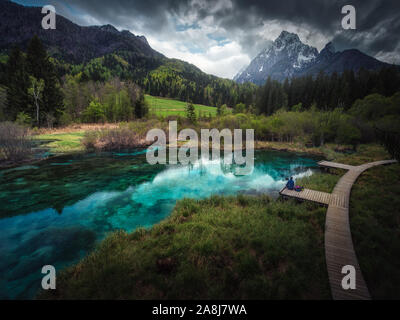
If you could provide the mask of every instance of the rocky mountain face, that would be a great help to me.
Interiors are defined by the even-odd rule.
[[[46,30],[42,29],[41,23],[44,16],[41,12],[41,8],[37,7],[27,7],[5,0],[0,0],[0,11],[2,15],[0,22],[0,50],[8,50],[13,46],[18,46],[25,49],[30,39],[36,34],[43,42],[49,52],[55,57],[71,63],[81,63],[111,53],[123,51],[128,51],[135,56],[145,58],[163,58],[163,55],[152,49],[144,36],[137,36],[128,31],[119,31],[111,25],[83,27],[75,24],[62,16],[57,15],[56,26],[56,30]]]
[[[283,31],[270,47],[265,49],[251,62],[249,66],[237,74],[233,79],[239,83],[251,82],[262,86],[269,76],[274,80],[283,81],[287,78],[309,75],[315,75],[322,71],[329,74],[336,72],[340,73],[346,70],[352,70],[357,71],[362,67],[369,70],[379,69],[388,65],[355,49],[347,50],[338,53],[331,42],[326,45],[324,49],[320,52],[315,48],[302,43],[297,34],[287,32]]]
[[[318,55],[318,50],[302,43],[297,35],[289,32],[283,31],[270,47],[263,50],[250,64],[247,68],[236,76],[235,76],[234,80],[240,83],[248,82],[252,82],[256,84],[263,84],[269,75],[272,79],[282,80],[288,77],[292,77],[297,71],[302,69],[314,62]]]

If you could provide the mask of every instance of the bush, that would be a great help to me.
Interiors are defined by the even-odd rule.
[[[16,121],[15,121],[17,125],[22,126],[30,126],[32,124],[32,120],[30,116],[27,114],[23,112],[19,112],[17,116]]]
[[[186,116],[189,121],[194,124],[196,123],[197,119],[194,106],[192,103],[188,103],[186,107]]]
[[[0,149],[4,159],[11,161],[19,161],[29,157],[32,153],[31,148],[31,142],[29,138],[29,129],[27,128],[11,122],[2,122],[0,125]]]
[[[227,115],[228,111],[227,105],[225,104],[223,105],[221,105],[217,106],[217,115],[219,116],[223,116]]]
[[[295,112],[299,112],[303,111],[303,106],[301,102],[299,104],[292,106],[291,111]]]
[[[4,121],[6,118],[5,111],[7,107],[7,90],[5,86],[0,85],[0,121]]]
[[[340,143],[345,144],[349,144],[353,145],[353,148],[356,149],[356,147],[360,142],[361,137],[361,133],[359,129],[351,124],[350,122],[344,122],[340,124],[337,135],[337,141]]]
[[[89,131],[87,132],[86,132],[82,141],[82,143],[86,149],[86,150],[91,151],[92,151],[96,150],[96,146],[98,138],[98,132],[96,131]]]
[[[237,104],[234,108],[233,113],[236,114],[245,113],[246,111],[246,105],[244,103],[241,103]]]
[[[391,156],[393,158],[399,161],[400,161],[400,132],[384,130],[379,128],[375,128],[377,137],[380,142],[385,148]]]
[[[89,106],[85,111],[83,115],[84,120],[89,123],[98,123],[102,122],[104,123],[106,119],[105,110],[104,106],[99,102],[97,101],[92,101]]]
[[[73,119],[71,115],[70,114],[66,112],[62,112],[62,113],[59,119],[59,124],[62,126],[67,126],[73,123]]]
[[[132,130],[125,126],[120,127],[122,128],[112,129],[107,129],[89,132],[85,134],[84,138],[82,142],[87,150],[108,151],[117,150],[130,149],[148,146],[149,144],[145,139],[145,135],[140,134]]]
[[[136,100],[134,108],[135,118],[140,119],[146,117],[149,113],[149,106],[146,100],[145,99],[143,91],[141,91],[141,92],[138,99]]]

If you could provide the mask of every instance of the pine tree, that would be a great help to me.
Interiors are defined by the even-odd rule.
[[[27,60],[28,70],[31,75],[37,79],[44,79],[46,72],[46,68],[49,63],[47,53],[42,43],[39,38],[35,35],[31,40],[28,46],[27,55]]]
[[[139,97],[136,101],[134,110],[135,116],[135,117],[140,119],[141,118],[145,117],[148,114],[149,110],[143,91],[141,89],[139,96]]]
[[[188,103],[186,107],[186,116],[188,120],[192,123],[196,123],[197,119],[196,120],[195,108],[193,104],[192,103]]]
[[[29,109],[30,107],[30,99],[28,94],[28,90],[30,85],[29,76],[27,72],[27,67],[24,55],[18,47],[12,50],[6,66],[7,96],[7,107],[4,113],[7,120],[8,119],[14,121],[20,112],[31,113]]]
[[[51,61],[47,60],[46,68],[45,70],[44,79],[45,85],[43,93],[43,102],[44,112],[49,115],[52,115],[58,118],[64,107],[63,104],[63,95],[60,86],[58,76],[57,78],[55,67]]]
[[[41,108],[42,112],[41,117],[58,117],[61,113],[63,109],[63,96],[60,87],[59,80],[56,73],[55,67],[48,56],[46,51],[42,43],[38,37],[34,36],[29,44],[27,52],[27,64],[29,73],[37,79],[44,79],[44,87],[42,97],[42,104]]]
[[[283,89],[287,96],[288,100],[288,105],[291,106],[292,106],[292,99],[289,80],[290,79],[286,78],[283,85]]]

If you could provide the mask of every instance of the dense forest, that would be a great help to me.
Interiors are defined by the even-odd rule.
[[[15,47],[8,56],[2,54],[0,61],[1,80],[0,98],[6,96],[1,105],[0,116],[6,120],[29,122],[38,126],[58,124],[63,125],[73,121],[87,121],[91,120],[112,121],[130,120],[136,117],[143,117],[146,113],[143,96],[144,93],[165,97],[171,97],[186,101],[213,106],[225,104],[233,106],[241,102],[252,105],[258,87],[252,84],[239,85],[231,80],[218,78],[204,73],[194,66],[182,61],[165,59],[164,64],[160,64],[160,59],[143,59],[143,66],[138,68],[138,57],[125,52],[114,53],[93,59],[86,63],[76,64],[67,63],[49,56],[39,38],[35,36],[30,42],[26,53]],[[35,106],[35,100],[40,102],[38,113]]]
[[[400,74],[395,66],[391,68],[387,68],[376,71],[369,71],[361,68],[356,74],[352,71],[346,71],[341,74],[335,73],[328,75],[321,72],[317,77],[308,76],[290,79],[286,79],[284,83],[268,79],[264,85],[258,90],[256,103],[258,112],[269,115],[280,109],[295,106],[300,109],[308,109],[315,105],[315,107],[321,110],[332,110],[336,108],[341,108],[348,111],[357,99],[361,99],[371,94],[379,94],[388,97],[393,95],[400,90]]]
[[[0,61],[1,80],[0,93],[0,120],[9,120],[36,126],[68,125],[73,122],[111,122],[128,121],[146,116],[148,112],[143,93],[164,97],[168,97],[217,107],[219,116],[224,116],[228,107],[232,107],[235,114],[274,115],[278,110],[300,112],[312,110],[325,111],[341,110],[349,115],[359,108],[360,115],[368,109],[379,113],[389,105],[396,105],[399,101],[395,93],[400,91],[400,75],[396,67],[372,71],[361,69],[356,73],[349,71],[340,74],[334,73],[330,75],[322,73],[315,77],[310,76],[288,79],[282,83],[269,79],[260,87],[250,83],[238,84],[231,80],[218,78],[204,73],[194,66],[182,61],[169,59],[160,65],[159,61],[149,66],[149,59],[142,68],[133,68],[128,53],[115,53],[96,58],[81,64],[69,64],[51,57],[47,53],[40,39],[35,36],[30,42],[25,54],[17,47],[10,52],[9,56],[2,55]],[[360,107],[360,99],[372,107]],[[392,103],[384,99],[394,99]],[[154,70],[146,73],[149,68]]]
[[[90,77],[85,77],[86,72],[73,72],[69,74],[65,73],[66,67],[79,70],[80,66],[72,66],[60,65],[59,61],[49,57],[42,43],[38,37],[34,37],[30,42],[26,54],[16,47],[11,51],[6,63],[2,64],[0,99],[0,117],[4,120],[16,121],[21,124],[52,127],[56,125],[66,125],[72,122],[106,122],[127,121],[143,117],[148,112],[144,100],[144,93],[137,84],[128,80],[123,82],[116,78],[112,78],[109,72],[106,76],[91,63],[84,68],[90,71]],[[102,79],[99,75],[105,76]]]
[[[51,61],[38,38],[33,38],[25,55],[19,48],[14,48],[8,59],[2,79],[6,86],[6,101],[3,105],[2,115],[9,120],[15,120],[19,117],[35,119],[37,125],[47,122],[51,126],[62,110],[62,104],[63,98],[54,64]]]
[[[105,82],[113,78],[118,78],[122,81],[132,81],[144,89],[146,93],[156,96],[174,98],[184,101],[193,101],[194,103],[215,106],[225,104],[233,106],[242,101],[248,105],[252,104],[255,99],[255,95],[258,87],[252,83],[240,84],[228,79],[224,79],[203,73],[200,69],[186,62],[180,60],[174,59],[143,60],[143,66],[138,68],[137,56],[133,64],[130,60],[130,54],[123,52],[119,52],[103,56],[78,65],[72,65],[59,63],[58,68],[60,77],[69,74],[77,77],[80,82],[95,81]]]

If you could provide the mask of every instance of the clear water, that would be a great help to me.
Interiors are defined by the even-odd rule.
[[[270,151],[255,151],[255,168],[253,174],[246,176],[235,176],[231,167],[224,167],[220,161],[202,160],[191,166],[152,166],[147,163],[144,152],[137,150],[132,152],[77,155],[47,160],[37,165],[22,166],[14,169],[0,170],[0,299],[18,299],[32,298],[41,286],[41,268],[45,265],[54,265],[58,270],[76,262],[83,257],[110,232],[120,229],[130,232],[139,226],[150,227],[167,217],[171,212],[177,200],[184,198],[205,198],[214,194],[229,195],[240,193],[266,193],[272,196],[277,196],[280,189],[284,186],[286,177],[290,176],[299,177],[312,174],[318,159],[295,154]]]

